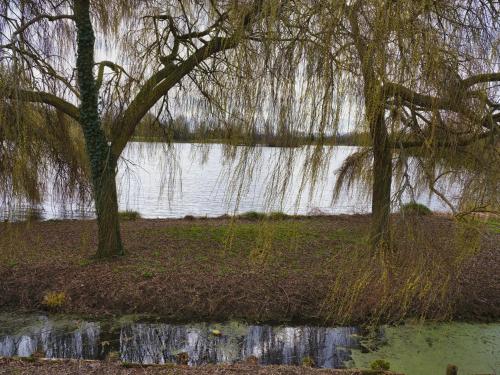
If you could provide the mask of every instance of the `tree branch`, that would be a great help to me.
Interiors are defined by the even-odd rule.
[[[467,78],[462,81],[462,83],[465,87],[469,87],[474,85],[476,84],[490,82],[500,81],[500,72],[495,72],[493,73],[487,73],[474,75]]]
[[[224,38],[220,37],[214,39],[191,55],[189,58],[173,69],[163,69],[151,77],[143,87],[127,109],[119,122],[113,128],[111,133],[112,145],[112,152],[117,157],[120,155],[135,130],[136,126],[144,116],[162,96],[166,95],[170,89],[204,60],[216,53],[231,49],[238,45],[240,38],[232,37]]]
[[[27,22],[27,23],[18,28],[13,34],[14,37],[22,33],[28,28],[35,23],[41,21],[42,19],[46,19],[50,21],[53,21],[65,19],[69,19],[74,20],[74,16],[66,14],[62,15],[57,15],[41,14]]]
[[[134,78],[129,75],[123,67],[117,64],[112,62],[112,61],[105,60],[95,64],[98,65],[98,72],[96,82],[97,89],[99,90],[102,84],[104,76],[104,68],[107,67],[114,71],[116,73],[122,72],[124,74],[130,79],[133,81],[137,81]]]
[[[449,110],[461,113],[463,113],[464,109],[462,104],[455,101],[418,93],[402,85],[390,82],[384,82],[383,86],[385,95],[385,97],[397,97],[413,105],[423,107],[429,109],[438,109]]]
[[[261,13],[263,0],[256,0],[253,5],[242,17],[242,24],[235,30],[231,36],[223,37],[216,37],[204,44],[204,46],[199,48],[185,60],[177,65],[169,64],[155,74],[147,81],[126,110],[119,121],[115,122],[111,130],[111,141],[112,139],[111,151],[115,157],[119,157],[134,132],[136,127],[144,116],[162,97],[166,95],[171,88],[178,83],[188,74],[203,61],[217,53],[234,48],[245,38],[246,34],[257,20],[257,16]],[[161,16],[168,20],[170,16]],[[172,22],[170,19],[170,27],[174,27]]]
[[[434,143],[434,146],[438,148],[457,147],[464,147],[469,145],[482,139],[487,138],[495,134],[494,130],[486,132],[467,138],[463,138],[454,140],[438,141]],[[424,146],[427,143],[423,140],[421,141],[398,141],[392,142],[391,147],[394,149],[402,149],[420,147]]]
[[[38,103],[50,105],[59,111],[67,115],[77,121],[79,121],[79,109],[72,104],[50,93],[44,92],[40,92],[25,90],[16,90],[15,93],[11,92],[6,98],[10,100],[17,100],[25,102]]]

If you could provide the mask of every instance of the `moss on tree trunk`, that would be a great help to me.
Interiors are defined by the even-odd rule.
[[[120,234],[116,185],[115,177],[117,164],[117,160],[112,154],[102,127],[98,111],[98,90],[93,72],[94,64],[94,48],[95,38],[90,17],[90,6],[88,0],[74,0],[74,7],[75,20],[77,28],[77,77],[80,90],[81,100],[79,109],[80,113],[79,120],[83,130],[87,152],[89,158],[94,198],[98,224],[98,244],[97,257],[107,257],[124,254]]]

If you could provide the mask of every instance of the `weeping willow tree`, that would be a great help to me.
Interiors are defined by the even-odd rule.
[[[309,134],[320,140],[315,147],[308,148],[304,165],[303,183],[316,180],[327,159],[321,140],[335,134],[347,112],[355,112],[354,119],[372,135],[369,148],[348,159],[341,172],[338,186],[359,176],[372,183],[373,247],[390,244],[389,216],[391,204],[391,187],[394,172],[405,178],[405,155],[422,155],[421,176],[434,190],[439,175],[433,172],[444,147],[454,155],[466,147],[474,156],[495,155],[498,120],[498,53],[498,4],[485,1],[339,1],[234,1],[65,1],[1,1],[1,91],[2,115],[11,117],[1,125],[11,133],[11,144],[32,145],[21,140],[33,136],[21,114],[36,113],[52,108],[57,118],[76,125],[79,130],[57,140],[78,149],[85,143],[85,153],[79,166],[55,146],[53,155],[71,176],[89,175],[99,224],[99,257],[121,254],[115,179],[118,159],[144,116],[169,114],[172,109],[225,125],[230,143],[234,123],[249,135],[272,125],[280,135]],[[23,151],[22,163],[0,170],[5,177],[17,170],[16,181],[25,181],[41,172],[29,148],[5,147],[4,156]],[[284,184],[271,183],[273,192],[284,193],[295,150],[287,149],[280,155],[274,181],[282,180]],[[238,167],[242,174],[251,174],[253,150],[245,149]],[[23,195],[22,183],[2,187]],[[487,201],[494,191],[490,173],[489,191],[481,194]],[[48,134],[51,130],[39,120],[40,128]],[[372,172],[365,165],[373,158]],[[230,158],[236,151],[228,147]]]
[[[354,181],[359,179],[372,193],[372,219],[371,242],[374,249],[391,247],[390,214],[392,204],[406,192],[426,187],[456,211],[478,209],[497,210],[498,175],[499,81],[499,6],[497,2],[476,0],[436,1],[424,0],[410,1],[371,0],[367,1],[318,0],[314,1],[293,1],[293,6],[280,10],[280,17],[286,20],[273,29],[252,36],[247,49],[237,51],[233,57],[234,65],[226,66],[215,82],[202,86],[219,121],[223,123],[238,120],[249,133],[261,130],[271,122],[283,136],[297,132],[314,136],[320,142],[306,152],[303,182],[316,182],[328,159],[322,140],[340,131],[342,120],[349,116],[361,132],[367,131],[371,137],[368,147],[349,157],[341,168],[335,191],[336,197],[344,186],[355,186]],[[294,150],[286,149],[279,158],[277,178],[286,181],[290,174]],[[460,180],[458,205],[448,199],[439,189],[440,181]],[[409,161],[417,157],[415,171],[409,171]],[[273,192],[284,190],[271,183]],[[235,65],[239,71],[228,73]],[[232,88],[238,88],[231,94],[226,93]]]
[[[420,237],[418,220],[409,219],[401,230],[412,239],[407,242],[391,238],[390,216],[391,206],[404,192],[426,187],[438,196],[456,212],[491,211],[498,213],[499,204],[500,162],[498,135],[500,124],[499,3],[491,1],[441,1],[437,0],[397,1],[374,0],[330,1],[302,1],[296,18],[297,42],[301,49],[293,51],[313,67],[310,81],[318,82],[315,91],[316,98],[337,101],[338,97],[351,97],[357,106],[357,127],[369,132],[371,139],[367,146],[348,158],[340,170],[336,191],[356,180],[371,183],[372,201],[372,218],[371,241],[374,256],[368,256],[364,247],[335,256],[334,282],[325,304],[335,321],[345,321],[356,311],[368,309],[372,319],[404,319],[417,307],[424,318],[438,309],[448,316],[454,301],[449,284],[457,281],[476,245],[470,237],[457,238],[450,257],[439,258],[428,230]],[[334,106],[316,106],[320,112],[330,114]]]
[[[498,49],[500,38],[498,22],[500,7],[496,1],[390,1],[374,0],[370,1],[321,1],[305,2],[300,5],[299,28],[300,39],[310,44],[305,53],[307,58],[314,61],[321,60],[329,69],[316,70],[323,88],[341,87],[336,96],[330,95],[327,100],[343,95],[355,98],[358,105],[358,124],[368,129],[371,139],[369,147],[348,158],[341,169],[336,189],[337,194],[343,183],[352,184],[352,180],[361,177],[372,182],[372,225],[371,240],[373,248],[390,247],[390,215],[392,196],[393,174],[397,175],[399,184],[395,197],[401,195],[399,187],[411,186],[407,165],[410,156],[419,158],[417,183],[423,183],[446,202],[451,203],[437,188],[439,180],[444,176],[465,176],[463,166],[456,170],[457,160],[462,160],[471,177],[462,183],[460,204],[462,208],[477,203],[486,210],[496,210],[498,206],[498,134],[500,122],[499,87],[500,78]],[[372,159],[372,172],[368,176],[366,166]],[[455,160],[455,168],[444,160]]]
[[[29,180],[43,180],[44,172],[36,158],[39,153],[31,153],[32,144],[54,145],[52,129],[42,121],[38,121],[38,127],[48,136],[34,143],[34,133],[26,113],[34,114],[51,109],[56,116],[65,120],[58,123],[64,134],[64,121],[78,124],[80,131],[68,143],[68,137],[58,139],[56,143],[76,145],[83,140],[85,145],[83,164],[71,164],[72,158],[58,158],[64,150],[56,150],[54,158],[47,160],[68,167],[68,175],[79,176],[88,170],[99,228],[97,257],[106,257],[123,254],[119,228],[117,194],[115,178],[118,159],[143,117],[151,111],[159,114],[168,109],[168,95],[171,90],[182,90],[182,84],[187,76],[199,85],[212,80],[216,72],[231,64],[231,59],[225,53],[241,45],[255,34],[271,26],[278,18],[281,2],[251,1],[246,2],[232,1],[217,2],[207,1],[96,1],[80,0],[68,1],[32,0],[28,1],[2,1],[0,7],[1,87],[0,94],[3,116],[2,135],[11,131],[12,137],[3,139],[1,176],[8,176],[13,183],[2,186],[2,190],[39,199],[40,187]],[[96,49],[102,56],[121,54],[114,62],[109,59],[95,60]],[[9,168],[6,160],[22,152],[22,157]],[[25,185],[30,185],[29,195]],[[8,112],[13,119],[6,117]]]

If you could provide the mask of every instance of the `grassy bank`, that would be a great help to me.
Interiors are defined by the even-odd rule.
[[[459,224],[448,218],[433,215],[393,217],[395,249],[392,253],[373,254],[367,245],[370,217],[357,215],[288,218],[278,215],[263,219],[260,215],[237,219],[131,220],[121,223],[127,256],[106,262],[91,260],[96,244],[96,225],[94,221],[58,221],[0,224],[0,305],[7,309],[46,309],[60,312],[93,315],[135,313],[160,315],[173,321],[241,319],[256,322],[299,322],[345,324],[376,321],[393,322],[408,318],[496,320],[500,317],[500,264],[499,233],[487,225]]]

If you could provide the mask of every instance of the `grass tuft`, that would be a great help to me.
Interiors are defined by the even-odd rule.
[[[302,362],[302,366],[307,367],[312,367],[310,368],[316,367],[316,366],[315,362],[313,358],[309,356],[307,356],[303,358]]]
[[[66,299],[66,294],[63,292],[49,292],[44,295],[42,303],[43,306],[50,310],[57,310],[61,308],[66,302],[67,298]]]
[[[140,213],[136,211],[126,210],[128,211],[124,211],[120,212],[119,213],[120,220],[125,221],[134,221],[140,219],[141,217]]]
[[[282,212],[271,212],[270,214],[269,212],[268,218],[271,220],[285,220],[290,218],[291,216]]]
[[[379,370],[386,371],[390,369],[390,363],[387,361],[383,359],[378,359],[374,361],[373,361],[370,366],[372,370]]]
[[[491,218],[493,219],[488,219],[486,223],[488,227],[493,233],[500,234],[500,219],[496,218]]]

